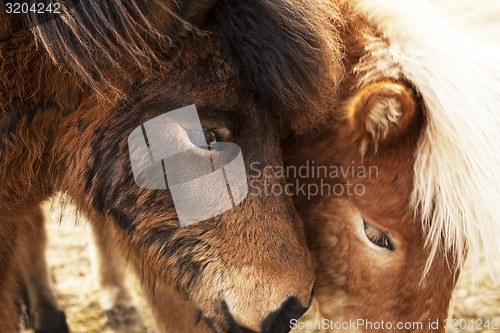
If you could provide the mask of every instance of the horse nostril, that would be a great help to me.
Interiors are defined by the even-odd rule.
[[[297,296],[291,296],[276,310],[267,315],[261,322],[260,327],[260,333],[285,333],[291,331],[291,319],[298,319],[307,311],[311,304],[314,291],[314,285],[313,285],[307,307],[303,306],[300,300]],[[228,328],[225,332],[230,333],[258,333],[250,329],[239,324],[234,318],[229,310],[227,302],[222,300],[221,304],[222,312],[227,324]]]
[[[284,333],[290,331],[290,321],[293,319],[297,319],[301,317],[308,309],[310,304],[305,307],[301,304],[300,300],[295,296],[288,298],[277,310],[271,313],[262,321],[261,326],[261,333]]]

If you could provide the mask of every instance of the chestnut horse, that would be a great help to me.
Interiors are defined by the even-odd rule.
[[[327,331],[378,332],[444,332],[449,324],[446,320],[450,298],[464,261],[485,257],[489,265],[498,265],[499,244],[500,152],[500,52],[461,35],[445,24],[433,9],[412,1],[353,0],[344,2],[345,34],[345,76],[340,85],[337,105],[332,111],[331,120],[315,133],[289,139],[284,144],[285,163],[298,166],[314,160],[316,166],[334,166],[338,173],[304,180],[306,184],[333,190],[309,200],[304,196],[295,198],[296,207],[305,224],[306,234],[316,270],[315,296],[324,320],[322,327]]]
[[[32,255],[43,248],[41,202],[58,192],[65,192],[81,211],[89,215],[95,229],[113,238],[152,294],[170,291],[175,298],[191,303],[204,328],[222,332],[283,332],[288,330],[288,321],[301,315],[309,305],[314,278],[311,259],[307,250],[301,222],[289,198],[284,196],[272,198],[250,196],[230,211],[196,224],[180,227],[170,190],[151,190],[137,187],[132,172],[127,140],[131,132],[146,121],[185,105],[196,104],[205,134],[220,141],[231,141],[240,146],[246,163],[282,164],[279,146],[281,114],[298,123],[310,115],[305,109],[320,108],[323,89],[339,73],[325,59],[332,54],[329,39],[330,7],[313,0],[288,2],[281,0],[223,1],[105,1],[89,0],[75,3],[73,8],[63,6],[62,13],[49,21],[31,12],[23,16],[0,12],[0,109],[0,299],[0,332],[14,332],[19,321],[15,301],[18,290],[16,261],[27,283],[34,283],[33,271],[44,265]],[[54,323],[40,315],[37,331],[64,332],[68,328],[59,319]],[[181,129],[177,135],[197,149]],[[51,312],[63,321],[64,317],[56,308]],[[274,178],[273,183],[284,183],[284,178]],[[51,301],[47,302],[33,305],[42,308]]]

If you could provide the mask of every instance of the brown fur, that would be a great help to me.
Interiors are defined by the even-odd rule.
[[[402,76],[383,78],[379,73],[359,71],[361,61],[369,62],[367,50],[385,42],[364,20],[346,9],[348,31],[345,42],[346,54],[346,74],[339,93],[342,101],[332,114],[331,121],[315,133],[293,138],[285,143],[286,164],[301,166],[307,161],[315,161],[316,165],[336,165],[345,168],[352,166],[377,167],[377,176],[373,178],[343,178],[327,179],[332,184],[362,184],[365,189],[364,195],[322,196],[309,200],[297,196],[295,203],[305,223],[309,247],[312,254],[316,272],[315,294],[324,318],[338,322],[361,319],[379,323],[383,321],[393,323],[393,329],[378,330],[382,332],[398,331],[429,332],[429,321],[439,320],[441,326],[437,331],[443,332],[443,321],[447,316],[448,305],[457,277],[452,261],[448,262],[444,253],[433,264],[425,280],[422,280],[430,251],[425,242],[426,236],[418,215],[414,215],[410,205],[410,198],[413,188],[413,168],[418,139],[425,124],[422,103],[418,94]],[[390,234],[395,242],[395,252],[377,247],[368,240],[363,231],[363,220]],[[397,322],[422,322],[422,328],[396,329]],[[319,179],[309,179],[304,182],[319,183]],[[361,331],[378,331],[367,328]]]
[[[415,120],[415,100],[408,88],[401,84],[388,81],[379,81],[367,85],[355,93],[354,96],[345,103],[346,113],[343,125],[350,127],[351,133],[359,137],[353,136],[352,141],[359,146],[361,155],[364,156],[369,148],[376,153],[380,142],[392,142],[398,140],[412,124]]]
[[[15,255],[16,238],[18,231],[16,217],[11,216],[8,218],[3,218],[2,225],[0,229],[0,236],[3,240],[0,244],[0,270],[1,274],[0,285],[0,296],[2,300],[0,304],[0,330],[3,332],[13,332],[17,329],[18,321],[17,322],[18,314],[17,307],[15,302],[16,298],[17,280],[17,269],[15,263],[12,259]]]

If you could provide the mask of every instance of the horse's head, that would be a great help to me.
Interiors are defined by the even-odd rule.
[[[258,104],[227,58],[218,51],[218,42],[213,38],[205,38],[203,42],[184,46],[184,56],[159,80],[139,84],[126,91],[130,101],[117,105],[104,103],[90,97],[68,118],[58,153],[67,162],[63,188],[82,202],[114,223],[114,231],[145,278],[162,290],[172,289],[186,297],[217,330],[226,330],[240,325],[256,331],[268,332],[275,319],[288,322],[290,317],[299,317],[309,305],[314,278],[310,257],[305,244],[301,223],[289,199],[285,196],[270,198],[249,195],[232,209],[215,217],[186,226],[180,226],[170,187],[154,190],[140,187],[134,179],[129,137],[135,129],[157,117],[190,104],[196,105],[204,133],[218,143],[229,142],[237,144],[240,148],[246,167],[253,162],[269,164],[281,164],[277,130],[269,110]],[[215,148],[210,151],[190,135],[190,128],[178,126],[174,130],[165,128],[164,135],[189,149],[190,161],[217,159],[219,152]],[[220,197],[218,201],[224,200],[214,181],[207,178],[198,190],[206,196]],[[191,165],[175,164],[176,177],[192,178]],[[279,183],[285,180],[276,178],[271,181]]]
[[[360,331],[444,331],[444,322],[453,288],[466,256],[494,259],[499,252],[497,237],[499,208],[492,198],[498,198],[500,189],[498,171],[493,166],[499,165],[500,137],[498,110],[499,70],[493,59],[497,51],[457,34],[429,11],[409,2],[389,1],[387,5],[374,1],[355,0],[345,6],[347,33],[344,41],[346,53],[346,74],[340,86],[339,94],[341,102],[332,112],[332,120],[320,132],[287,142],[285,164],[302,165],[308,160],[331,169],[316,172],[317,178],[305,180],[321,189],[323,196],[309,201],[297,197],[297,207],[306,224],[306,234],[315,265],[317,278],[315,292],[323,315],[337,324],[362,319],[354,328]],[[484,57],[478,59],[478,49]]]
[[[430,322],[440,321],[440,328],[447,315],[448,305],[455,282],[455,265],[454,261],[447,262],[447,255],[442,249],[432,262],[424,278],[430,252],[426,242],[427,233],[422,222],[422,217],[411,208],[411,198],[414,187],[414,169],[418,143],[424,124],[421,102],[410,87],[394,81],[379,81],[359,89],[341,108],[339,120],[334,130],[337,134],[328,159],[320,158],[325,163],[338,162],[337,166],[341,171],[341,176],[335,182],[347,190],[339,196],[333,195],[312,210],[325,221],[326,232],[317,224],[311,237],[312,242],[316,241],[321,250],[313,252],[319,262],[329,261],[330,265],[317,265],[327,279],[318,279],[317,294],[321,303],[331,305],[323,307],[327,316],[339,315],[341,307],[344,319],[364,319],[379,326],[358,326],[361,331],[386,331],[397,330],[396,324],[424,326],[400,327],[404,330],[426,330]],[[382,321],[395,326],[380,327]]]
[[[190,32],[183,36],[178,57],[156,68],[153,78],[133,64],[123,64],[115,76],[113,66],[106,72],[99,68],[92,71],[97,79],[105,73],[107,82],[99,92],[85,97],[76,112],[71,112],[61,126],[55,152],[62,174],[60,188],[101,220],[104,228],[110,227],[145,281],[151,283],[159,290],[172,290],[191,302],[200,312],[202,318],[217,331],[238,331],[281,332],[288,331],[290,319],[299,317],[309,305],[314,279],[312,264],[305,242],[301,222],[288,196],[271,197],[250,195],[226,212],[183,227],[179,225],[178,213],[170,180],[166,188],[150,189],[138,185],[134,177],[129,137],[134,133],[147,132],[147,123],[166,113],[192,104],[196,105],[204,132],[191,136],[189,126],[178,126],[158,135],[172,137],[170,141],[187,148],[191,157],[217,164],[218,149],[210,149],[210,142],[230,142],[239,146],[246,167],[255,162],[265,165],[281,165],[277,112],[297,111],[298,103],[305,105],[318,89],[316,83],[323,76],[321,39],[308,21],[315,22],[303,12],[305,6],[298,6],[297,16],[289,14],[296,9],[290,4],[277,1],[238,2],[222,1],[216,7],[182,8],[179,13],[206,29],[207,33]],[[173,171],[178,177],[193,180],[193,164],[169,165],[160,164],[160,177]],[[211,196],[224,198],[214,182],[206,181],[200,189],[213,203]],[[276,177],[265,181],[275,184],[283,184],[284,178]],[[222,192],[230,190],[229,173],[226,169],[226,185]],[[115,96],[117,89],[127,99],[104,96]],[[202,11],[211,11],[210,19]],[[310,15],[317,8],[311,6]],[[149,141],[148,148],[156,143]]]
[[[355,91],[353,96],[344,101],[338,112],[338,117],[329,135],[323,132],[317,144],[305,148],[308,159],[314,160],[316,165],[328,166],[328,172],[322,184],[327,184],[328,191],[324,188],[322,198],[315,198],[309,203],[297,200],[306,223],[306,231],[317,273],[316,293],[324,317],[335,322],[355,321],[362,319],[374,323],[421,322],[428,326],[428,319],[446,319],[448,303],[454,284],[454,270],[449,267],[444,255],[435,259],[428,272],[430,279],[422,280],[429,254],[424,230],[420,219],[409,206],[413,187],[414,168],[417,143],[423,124],[423,116],[420,102],[410,87],[395,81],[378,81]],[[386,325],[384,329],[361,325],[358,329],[369,331],[391,331]]]

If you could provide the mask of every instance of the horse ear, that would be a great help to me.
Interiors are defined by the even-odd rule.
[[[184,0],[180,1],[177,1],[177,5],[179,12],[180,16],[187,21],[198,27],[202,26],[206,20],[210,12],[215,5],[218,0]]]
[[[358,145],[362,156],[369,150],[373,148],[376,153],[380,144],[384,142],[391,142],[399,138],[417,123],[417,107],[416,99],[412,91],[403,84],[391,81],[378,81],[365,86],[355,93],[356,94],[345,103],[347,120],[351,136]]]

